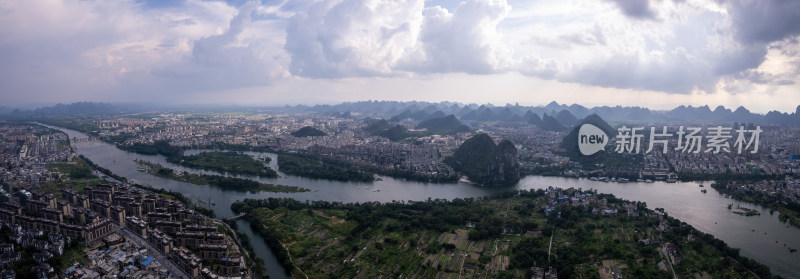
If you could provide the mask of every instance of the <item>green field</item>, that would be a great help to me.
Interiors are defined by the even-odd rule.
[[[485,199],[430,200],[422,202],[407,202],[346,204],[320,201],[303,202],[287,199],[246,200],[232,204],[234,212],[247,212],[252,225],[263,235],[287,270],[292,270],[295,278],[371,278],[383,276],[421,278],[531,278],[531,267],[556,268],[559,278],[601,278],[613,267],[626,278],[673,278],[673,273],[682,278],[710,276],[724,278],[772,277],[767,267],[741,256],[722,242],[675,219],[646,209],[644,204],[627,202],[608,195],[595,195],[602,198],[589,205],[560,205],[547,215],[543,209],[553,200],[540,190]],[[664,247],[669,242],[679,259],[671,268]],[[607,215],[598,213],[605,209],[616,209],[618,213]],[[632,216],[628,216],[626,208],[632,210]]]

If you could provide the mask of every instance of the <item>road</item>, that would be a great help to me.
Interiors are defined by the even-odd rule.
[[[548,253],[548,260],[549,262],[550,258],[552,248],[552,244],[553,238],[555,232],[554,225],[551,234],[551,236],[549,244]]]
[[[123,236],[129,240],[136,243],[138,245],[146,247],[152,253],[147,253],[152,255],[154,259],[167,269],[175,276],[179,278],[183,278],[188,279],[193,278],[181,269],[170,260],[158,249],[154,247],[148,242],[144,239],[132,232],[126,229],[121,228],[117,225],[113,225],[114,231]]]
[[[660,232],[659,233],[659,239],[661,243],[661,252],[665,257],[668,263],[675,279],[679,279],[678,278],[674,270],[669,254],[667,253],[666,244],[663,239],[661,231],[659,231],[657,227],[654,226],[654,230],[655,229]]]

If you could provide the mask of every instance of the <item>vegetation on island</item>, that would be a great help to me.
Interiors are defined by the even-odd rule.
[[[739,250],[731,248],[721,241],[663,213],[647,209],[646,204],[618,199],[613,196],[569,189],[565,191],[570,197],[595,196],[598,202],[586,205],[553,204],[554,197],[542,190],[509,192],[496,197],[442,200],[348,203],[321,201],[302,202],[287,198],[249,199],[232,204],[231,209],[237,213],[246,212],[252,227],[263,236],[278,258],[294,278],[344,278],[384,276],[418,278],[532,278],[532,268],[555,269],[559,278],[601,278],[609,276],[612,267],[624,278],[693,278],[772,278],[769,268],[739,254]]]
[[[235,151],[215,151],[203,152],[193,155],[184,156],[184,148],[170,145],[169,141],[161,140],[150,144],[137,143],[132,145],[118,145],[118,148],[127,151],[147,155],[161,155],[165,156],[167,161],[173,163],[181,165],[186,167],[240,175],[249,175],[270,178],[274,178],[278,177],[277,172],[267,165],[272,158],[267,157],[261,160],[255,159],[248,155]],[[237,145],[226,146],[240,150],[247,150],[247,148]]]
[[[373,173],[360,170],[348,163],[312,155],[292,154],[278,154],[278,166],[279,170],[288,174],[293,175],[311,178],[324,179],[343,181],[371,182],[375,180]]]
[[[208,185],[227,190],[242,191],[256,191],[279,192],[305,192],[310,190],[301,187],[276,184],[261,183],[253,180],[215,175],[197,174],[186,172],[179,172],[156,163],[140,160],[135,160],[140,167],[139,171],[160,177],[189,183],[199,185]]]
[[[756,204],[771,210],[771,213],[777,210],[779,214],[778,216],[779,220],[795,227],[800,228],[800,203],[794,202],[779,196],[777,197],[768,195],[759,191],[742,191],[731,189],[727,187],[728,182],[724,181],[718,181],[710,186],[722,194],[726,194],[736,200]],[[750,212],[746,211],[745,214]]]
[[[174,157],[167,157],[168,162],[179,164],[186,167],[192,168],[209,170],[224,173],[257,176],[261,177],[274,178],[278,177],[277,172],[272,169],[267,165],[271,159],[268,156],[261,160],[257,160],[250,156],[239,152],[229,151],[226,152],[216,151],[210,152],[203,152],[193,155]]]
[[[732,213],[744,216],[756,216],[761,215],[761,214],[758,210],[745,207],[741,207],[741,206],[737,204],[735,208],[733,208],[733,204],[728,204],[728,208]]]
[[[417,172],[410,170],[393,169],[389,170],[377,168],[372,168],[371,171],[381,175],[388,176],[393,178],[404,179],[411,181],[414,181],[430,183],[454,183],[458,181],[459,177],[453,173],[440,172],[434,175],[430,175],[423,173]]]
[[[234,144],[218,141],[216,141],[206,148],[212,149],[232,151],[239,151],[268,152],[273,152],[275,151],[265,146],[256,146],[244,144]]]
[[[156,188],[149,186],[133,183],[132,186],[158,194],[163,197],[171,199],[177,200],[184,204],[187,208],[191,208],[198,212],[211,218],[216,218],[215,214],[212,210],[195,204],[191,199],[176,191],[167,190],[162,188]],[[118,175],[107,169],[100,167],[89,159],[82,155],[79,155],[79,159],[90,167],[99,171],[107,176],[123,182],[127,182],[126,178]],[[85,181],[78,180],[73,182],[82,182],[73,185],[68,183],[65,185],[71,185],[70,188],[82,193],[83,191],[83,187],[87,185],[92,185],[106,181],[103,180],[95,179],[88,183]],[[53,194],[60,196],[60,188],[51,189]],[[64,187],[63,182],[61,187]]]
[[[119,149],[139,154],[148,155],[162,155],[168,158],[178,158],[182,157],[184,151],[182,148],[170,145],[169,141],[165,140],[160,140],[153,143],[154,144],[136,143],[132,145],[116,145]]]

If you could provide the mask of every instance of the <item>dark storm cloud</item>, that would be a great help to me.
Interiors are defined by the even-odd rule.
[[[651,61],[640,55],[614,55],[605,60],[599,60],[579,67],[558,77],[562,80],[606,87],[651,90],[675,93],[690,93],[696,88],[702,90],[713,90],[713,85],[721,79],[727,77],[745,80],[758,84],[779,86],[795,84],[791,80],[758,71],[759,66],[765,61],[769,48],[778,49],[785,54],[793,50],[782,48],[781,41],[786,40],[796,45],[796,37],[800,32],[800,0],[734,0],[729,2],[720,2],[727,8],[732,24],[731,28],[727,31],[738,43],[727,44],[720,48],[705,48],[705,43],[695,44],[709,39],[708,34],[696,30],[685,33],[676,30],[678,36],[672,44],[681,45],[696,45],[684,53],[667,53],[662,61]],[[655,18],[648,1],[634,0],[613,0],[626,16],[634,18]],[[714,19],[717,15],[708,12],[705,16],[718,24],[722,22],[723,18]]]
[[[710,0],[718,3],[709,7],[703,1],[649,0],[585,0],[593,9],[554,0],[543,4],[538,1],[474,0],[318,0],[226,1],[159,1],[155,0],[117,1],[60,0],[44,3],[40,1],[5,1],[0,7],[0,76],[5,102],[54,98],[69,101],[103,97],[107,100],[155,97],[184,101],[187,97],[252,87],[285,85],[287,93],[310,78],[327,79],[311,81],[349,88],[348,78],[399,80],[406,78],[415,82],[433,77],[519,73],[539,79],[549,79],[583,85],[687,94],[697,89],[713,92],[720,80],[773,86],[793,84],[800,72],[797,36],[800,32],[800,0]],[[769,50],[771,68],[765,73],[758,71]]]
[[[694,61],[680,54],[669,54],[670,56],[662,62],[646,61],[640,57],[631,55],[616,55],[607,60],[600,60],[585,66],[561,77],[561,80],[605,87],[659,91],[671,93],[688,94],[696,87],[700,89],[707,89],[716,81],[704,63],[700,61]]]
[[[736,29],[737,38],[743,43],[747,44],[760,43],[768,43],[785,39],[800,34],[800,1],[796,0],[735,0],[730,2],[730,7],[729,11]]]
[[[750,45],[719,53],[714,57],[716,62],[713,68],[714,74],[720,76],[734,74],[751,69],[754,69],[761,65],[765,58],[767,51],[766,47],[762,44],[755,45]]]
[[[623,14],[631,18],[638,19],[653,20],[657,19],[657,15],[655,13],[650,7],[649,0],[607,0],[615,3],[619,8]]]

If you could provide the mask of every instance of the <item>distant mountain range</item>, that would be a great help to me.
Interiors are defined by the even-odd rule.
[[[9,112],[12,115],[26,115],[45,116],[68,115],[103,115],[120,113],[126,110],[122,108],[108,103],[80,102],[68,104],[58,104],[48,107],[42,107],[32,110],[22,110],[16,109]]]
[[[800,105],[794,113],[784,113],[777,111],[771,111],[766,114],[753,113],[743,107],[739,107],[734,110],[720,106],[712,110],[709,106],[680,106],[668,111],[658,111],[640,107],[604,106],[588,108],[577,104],[567,105],[552,102],[544,106],[521,106],[517,104],[501,106],[468,104],[463,104],[448,102],[432,103],[426,102],[364,101],[362,102],[351,102],[334,105],[321,105],[310,107],[301,107],[305,110],[329,113],[356,112],[388,117],[390,123],[406,120],[422,121],[451,114],[468,124],[474,122],[522,122],[537,125],[546,130],[564,131],[578,123],[580,119],[595,114],[610,122],[624,122],[681,121],[717,121],[759,123],[786,125],[800,125]]]
[[[403,126],[398,124],[393,124],[384,119],[364,119],[367,125],[363,130],[374,135],[386,137],[394,141],[398,141],[413,136],[418,136],[435,134],[444,135],[449,135],[461,132],[470,132],[471,130],[468,126],[461,123],[453,114],[441,117],[429,118],[417,124],[415,128],[423,131],[419,131],[411,132]],[[393,117],[391,122],[395,122],[408,118],[401,118]],[[433,115],[440,115],[437,113],[433,114],[427,114],[428,116]]]
[[[642,107],[604,106],[588,108],[577,104],[568,105],[551,102],[544,106],[521,106],[517,104],[507,104],[503,106],[468,104],[449,102],[436,103],[412,101],[408,102],[390,101],[362,101],[360,102],[348,102],[335,105],[297,106],[288,106],[281,108],[269,108],[269,110],[296,110],[329,113],[342,117],[366,116],[385,118],[394,123],[409,119],[416,122],[453,115],[467,124],[474,122],[511,122],[528,123],[539,126],[546,130],[560,131],[573,126],[581,119],[592,114],[596,114],[609,122],[645,122],[679,120],[702,121],[717,121],[759,123],[800,126],[800,105],[793,114],[774,111],[763,114],[753,113],[744,107],[733,109],[718,106],[712,110],[709,106],[680,106],[668,111],[657,111]],[[61,104],[29,110],[12,109],[8,107],[0,107],[0,115],[23,116],[78,115],[104,115],[149,110],[152,106],[131,104],[125,105],[117,105],[106,103],[79,102],[70,104]],[[252,110],[253,107],[214,108],[221,111]],[[196,106],[180,106],[180,110],[187,110]]]

